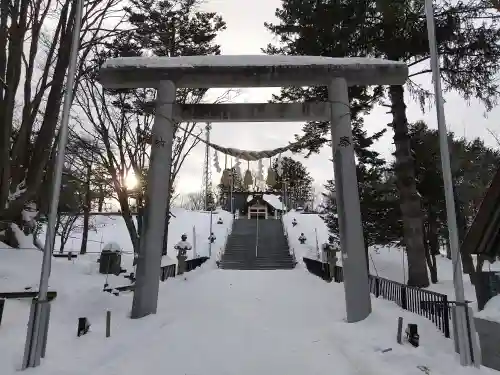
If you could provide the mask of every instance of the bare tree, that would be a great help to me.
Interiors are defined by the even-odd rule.
[[[76,2],[68,0],[17,0],[13,2],[2,1],[0,16],[0,78],[2,85],[0,93],[0,216],[3,222],[20,221],[20,213],[26,203],[37,198],[42,186],[50,176],[55,153],[55,144],[60,108],[65,88],[65,82],[76,10]],[[84,60],[94,46],[119,32],[120,18],[120,0],[91,0],[85,2],[80,39],[80,60]],[[21,108],[19,122],[14,121],[16,104]],[[47,30],[48,21],[53,21],[54,27]],[[79,69],[78,82],[83,70]],[[106,24],[114,24],[109,28]]]
[[[93,169],[97,167],[102,167],[98,162],[98,156],[103,151],[98,146],[97,140],[93,139],[87,139],[72,131],[70,135],[70,140],[67,148],[66,157],[68,163],[74,177],[79,179],[82,187],[81,211],[83,211],[82,238],[80,249],[80,254],[85,254],[87,250],[88,234],[90,226],[90,217],[92,202],[94,195],[93,189],[99,185],[99,191],[102,192],[101,183],[103,179],[101,173],[103,168]]]
[[[199,211],[204,209],[205,200],[205,196],[204,191],[200,191],[196,192],[190,193],[186,195],[181,207],[186,209],[189,210],[195,211]]]

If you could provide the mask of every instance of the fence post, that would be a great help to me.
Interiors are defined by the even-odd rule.
[[[403,285],[401,287],[401,308],[405,310],[407,310],[407,298],[406,287],[407,286]]]
[[[443,322],[443,329],[445,337],[448,338],[450,337],[449,312],[448,298],[447,295],[444,295],[442,300],[443,304],[443,312],[442,316]]]
[[[372,275],[372,278],[375,282],[374,294],[377,299],[380,295],[380,285],[379,278],[377,277],[373,277]]]

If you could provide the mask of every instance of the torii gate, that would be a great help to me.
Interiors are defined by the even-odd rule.
[[[280,122],[331,121],[332,148],[343,265],[347,321],[356,322],[365,319],[371,312],[371,306],[367,265],[361,220],[347,86],[390,85],[403,85],[408,77],[408,68],[405,63],[372,58],[337,58],[306,56],[278,56],[274,55],[240,56],[224,56],[144,57],[130,57],[116,58],[106,61],[100,72],[100,83],[108,89],[157,88],[155,119],[152,131],[152,145],[147,188],[148,202],[155,202],[149,205],[137,265],[136,282],[131,317],[139,318],[156,312],[158,296],[167,195],[170,188],[168,176],[170,172],[174,123],[186,121],[199,122]],[[296,103],[276,104],[272,103],[248,104],[175,104],[176,88],[286,87],[287,86],[328,86],[328,99],[327,103]]]

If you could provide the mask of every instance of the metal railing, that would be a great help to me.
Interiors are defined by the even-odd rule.
[[[223,245],[219,250],[216,257],[216,263],[219,264],[222,259],[223,255],[224,255],[227,244],[228,239],[231,234],[235,224],[235,219],[233,219],[232,225],[226,230],[226,234]]]
[[[294,262],[295,263],[297,263],[294,247],[290,244],[288,232],[283,220],[283,216],[280,216],[280,220],[283,230],[288,246],[289,250],[289,254],[291,255]]]
[[[450,328],[451,312],[454,302],[448,300],[448,296],[446,295],[416,287],[412,287],[401,283],[373,275],[369,275],[369,284],[370,292],[376,296],[394,302],[403,309],[427,318],[432,321],[443,334],[448,338],[450,337]],[[330,267],[325,263],[312,259],[304,258],[304,262],[309,272],[329,282],[334,281],[340,284],[344,280],[342,267],[335,265],[333,271],[333,276],[330,272]]]

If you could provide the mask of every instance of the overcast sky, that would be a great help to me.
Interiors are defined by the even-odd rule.
[[[217,40],[222,47],[222,54],[241,55],[261,54],[260,50],[273,40],[273,36],[264,28],[264,22],[276,22],[275,9],[281,4],[280,0],[252,0],[252,6],[248,6],[248,0],[207,0],[204,9],[217,12],[221,15],[227,24],[227,30],[220,35]],[[262,150],[283,146],[293,139],[293,135],[301,132],[302,123],[214,123],[211,135],[212,142],[223,146],[249,150]],[[499,114],[500,110],[495,109],[486,116],[483,106],[477,102],[467,103],[455,94],[451,93],[445,96],[446,102],[445,109],[448,129],[460,136],[471,138],[479,137],[485,140],[488,145],[496,147],[496,141],[488,134],[488,129],[500,134]],[[200,190],[203,173],[204,147],[199,145],[188,157],[180,173],[177,183],[178,192],[182,194]],[[302,161],[310,172],[317,186],[321,186],[329,179],[333,178],[332,164],[329,160],[331,156],[331,150],[325,146],[320,155],[314,155],[307,159],[294,155],[293,157]],[[365,129],[369,134],[384,128],[392,119],[386,114],[387,108],[380,107],[374,109],[370,115],[365,118]],[[433,107],[424,114],[417,103],[407,98],[408,109],[407,113],[410,123],[421,119],[427,122],[431,128],[436,128],[436,115]],[[235,102],[265,102],[271,98],[271,94],[280,89],[243,89]],[[392,131],[387,131],[385,136],[377,143],[376,149],[387,158],[392,158],[391,154],[394,150],[392,139]],[[212,166],[213,181],[216,185],[221,178]],[[430,87],[432,79],[428,76],[418,81]],[[219,158],[222,168],[224,159],[220,154]],[[250,168],[257,169],[257,161]],[[242,165],[242,170],[246,170],[246,165]]]

